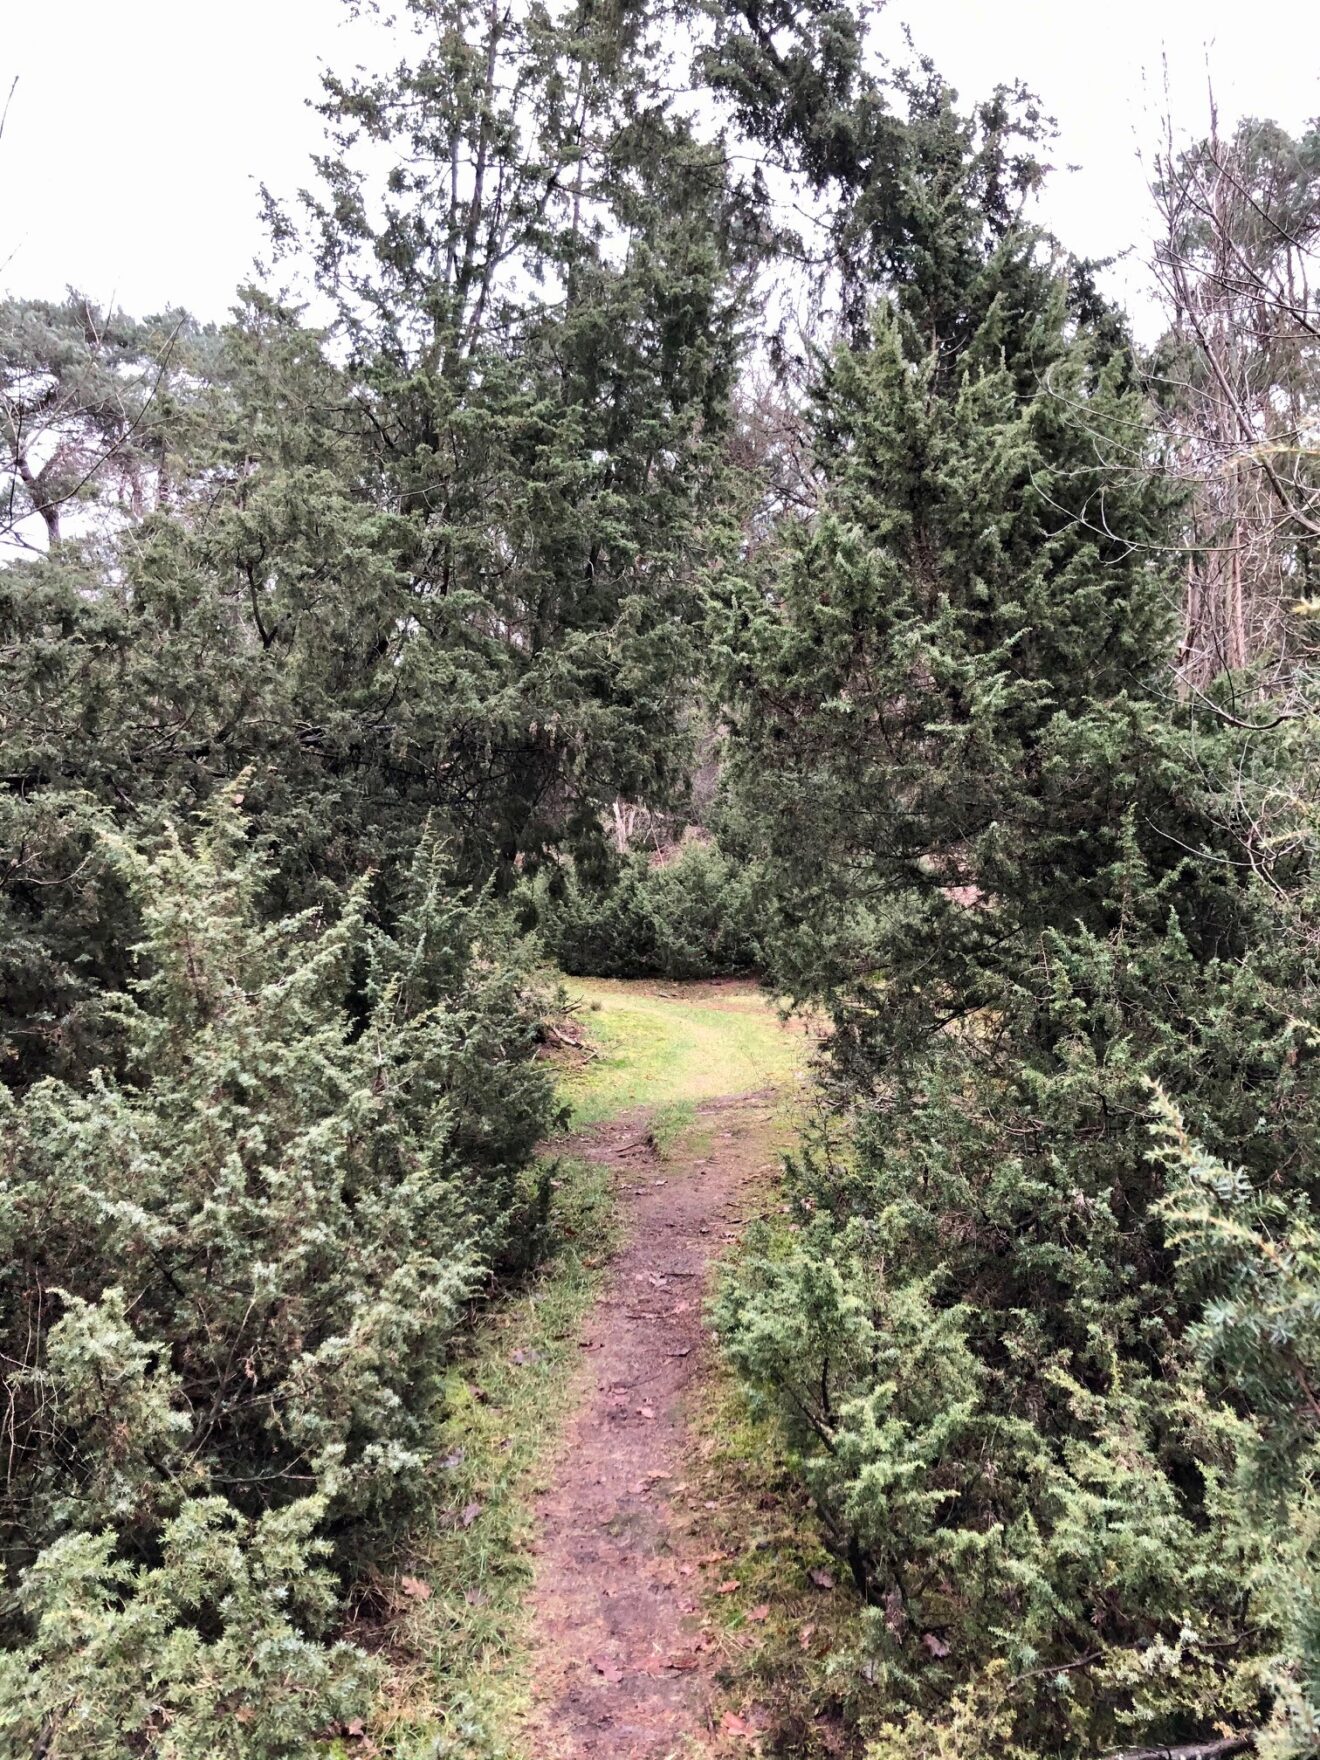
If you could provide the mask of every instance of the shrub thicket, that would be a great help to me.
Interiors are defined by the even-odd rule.
[[[1272,1700],[1269,1720],[1256,1739],[1256,1751],[1268,1760],[1315,1752],[1320,1743],[1320,1455],[1317,1439],[1317,1390],[1320,1386],[1320,1241],[1313,1201],[1273,1180],[1254,1182],[1239,1168],[1228,1167],[1190,1140],[1178,1112],[1160,1097],[1154,1125],[1169,1189],[1161,1206],[1183,1291],[1202,1308],[1189,1336],[1210,1397],[1238,1432],[1230,1513],[1240,1549],[1255,1567],[1243,1586],[1268,1612],[1277,1647],[1262,1660],[1261,1674]]]
[[[11,1367],[3,1528],[6,1574],[17,1591],[4,1607],[0,1713],[7,1749],[91,1756],[141,1743],[158,1755],[289,1754],[361,1698],[371,1672],[361,1654],[332,1639],[341,1588],[397,1530],[424,1485],[447,1346],[463,1309],[529,1211],[528,1160],[549,1119],[549,1085],[532,1060],[536,1023],[525,980],[488,912],[456,897],[433,841],[421,845],[394,936],[373,927],[363,883],[328,922],[317,911],[263,922],[264,864],[246,844],[239,809],[222,800],[191,850],[173,836],[149,859],[120,844],[112,853],[144,922],[139,977],[113,1007],[124,1044],[124,1077],[100,1073],[83,1087],[48,1078],[4,1105],[4,1177],[0,1192],[0,1344]]]
[[[563,971],[581,976],[695,978],[746,973],[758,967],[759,952],[755,929],[755,879],[749,866],[730,859],[715,845],[694,842],[684,845],[673,859],[659,864],[640,851],[623,858],[606,877],[595,884],[572,873],[543,881],[531,894],[532,912],[548,952]]]
[[[1320,1096],[1295,1020],[1313,1007],[1316,973],[1306,937],[1281,935],[1274,901],[1300,851],[1253,849],[1275,886],[1261,885],[1243,848],[1253,824],[1240,779],[1269,769],[1271,735],[1177,705],[1169,689],[1169,501],[1150,456],[1130,359],[1086,290],[994,205],[1002,143],[958,120],[944,96],[915,118],[911,247],[868,346],[833,356],[822,378],[817,433],[825,490],[821,512],[764,554],[725,623],[738,823],[772,893],[765,937],[773,977],[832,1006],[833,1133],[793,1164],[789,1225],[763,1235],[721,1300],[720,1323],[734,1362],[781,1417],[804,1478],[869,1610],[859,1634],[886,1708],[875,1757],[1077,1755],[1255,1727],[1278,1634],[1277,1604],[1254,1590],[1270,1541],[1234,1505],[1241,1435],[1233,1415],[1205,1398],[1191,1339],[1199,1308],[1178,1283],[1144,1126],[1151,1080],[1170,1091],[1207,1150],[1304,1191],[1317,1181]]]

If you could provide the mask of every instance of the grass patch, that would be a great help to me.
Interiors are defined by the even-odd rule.
[[[598,1053],[591,1063],[571,1073],[562,1085],[577,1129],[626,1111],[648,1106],[662,1116],[674,1107],[738,1095],[790,1082],[803,1062],[805,1036],[800,1026],[784,1027],[773,1003],[753,984],[692,984],[640,985],[629,981],[576,979],[565,981],[569,995],[582,1006],[580,1021]]]
[[[651,1120],[651,1134],[661,1158],[669,1160],[680,1147],[685,1153],[692,1154],[709,1141],[709,1127],[698,1126],[696,1104],[691,1101],[678,1101],[657,1109]]]
[[[527,1707],[527,1591],[531,1581],[532,1504],[542,1467],[570,1406],[581,1319],[592,1305],[611,1246],[608,1172],[592,1163],[563,1162],[552,1217],[560,1249],[535,1277],[478,1321],[468,1350],[452,1364],[446,1380],[446,1417],[436,1448],[436,1486],[430,1531],[415,1532],[392,1580],[379,1586],[386,1605],[391,1673],[368,1733],[380,1750],[400,1760],[513,1760],[521,1751],[509,1738]]]

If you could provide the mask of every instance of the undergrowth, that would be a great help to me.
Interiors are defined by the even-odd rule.
[[[697,1464],[692,1476],[693,1531],[711,1568],[703,1572],[703,1612],[718,1634],[724,1662],[718,1677],[728,1705],[719,1725],[724,1734],[755,1739],[758,1752],[794,1760],[816,1760],[861,1752],[865,1707],[875,1708],[863,1662],[849,1657],[858,1603],[844,1571],[820,1542],[820,1530],[770,1415],[757,1415],[731,1369],[718,1357],[689,1409]]]
[[[472,1349],[453,1365],[448,1376],[446,1421],[438,1449],[433,1525],[418,1535],[390,1581],[379,1585],[389,1611],[389,1645],[394,1664],[367,1736],[396,1760],[497,1760],[520,1752],[506,1733],[515,1728],[527,1704],[526,1648],[534,1501],[541,1471],[571,1402],[580,1323],[594,1298],[612,1246],[608,1170],[575,1158],[559,1163],[550,1219],[560,1248],[537,1276],[487,1314],[476,1328]],[[344,1752],[363,1756],[360,1740]]]

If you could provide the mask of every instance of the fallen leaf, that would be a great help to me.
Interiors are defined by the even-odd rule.
[[[354,1718],[343,1725],[345,1735],[354,1738],[361,1738],[364,1734],[364,1721],[360,1718]]]
[[[799,1630],[799,1643],[802,1649],[806,1650],[810,1647],[810,1643],[816,1629],[814,1623],[806,1623]]]
[[[747,1611],[746,1618],[751,1621],[765,1621],[768,1617],[770,1609],[768,1604],[761,1604]]]
[[[823,1567],[813,1567],[807,1572],[811,1582],[821,1589],[831,1589],[835,1587],[835,1579],[833,1573]]]
[[[643,1406],[638,1408],[639,1415],[645,1420],[654,1420],[655,1414],[654,1409],[648,1406]]]
[[[593,1658],[593,1668],[610,1684],[617,1684],[623,1679],[623,1671],[615,1661],[610,1658],[602,1656]]]
[[[933,1658],[940,1659],[947,1657],[950,1653],[949,1646],[934,1633],[925,1633],[922,1638],[922,1642]]]
[[[461,1512],[459,1520],[463,1528],[470,1528],[482,1512],[482,1503],[474,1501],[466,1505]]]
[[[720,1584],[717,1588],[715,1592],[721,1595],[725,1595],[735,1592],[739,1589],[740,1585],[737,1580],[731,1579]]]
[[[400,1587],[404,1594],[415,1600],[424,1601],[428,1600],[433,1592],[431,1586],[423,1580],[413,1576],[403,1576],[400,1580]]]
[[[721,1719],[721,1729],[723,1733],[731,1735],[750,1735],[755,1733],[752,1725],[744,1718],[734,1712],[725,1712]]]

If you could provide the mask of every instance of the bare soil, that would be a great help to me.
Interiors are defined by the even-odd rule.
[[[711,1363],[712,1341],[702,1324],[711,1266],[736,1238],[755,1186],[773,1172],[773,1090],[698,1108],[698,1146],[660,1156],[641,1115],[613,1121],[576,1142],[573,1151],[612,1167],[625,1239],[603,1293],[584,1327],[577,1402],[546,1494],[539,1500],[533,1616],[533,1707],[526,1743],[535,1760],[623,1757],[638,1760],[707,1753],[715,1739],[718,1649],[702,1610],[703,1597],[719,1589],[720,1560],[702,1553],[686,1505],[692,1464],[684,1401]]]

